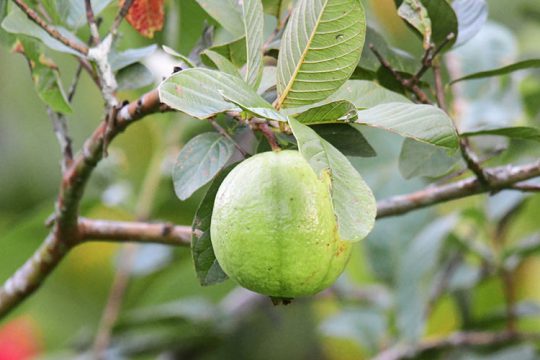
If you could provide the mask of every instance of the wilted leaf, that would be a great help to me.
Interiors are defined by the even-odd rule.
[[[40,99],[55,112],[64,113],[72,113],[71,107],[64,92],[56,64],[44,55],[44,50],[38,41],[22,36],[19,39],[14,46],[14,51],[22,54],[27,60],[30,67],[31,74],[35,89]]]
[[[164,0],[134,0],[126,16],[126,19],[130,25],[142,35],[148,38],[153,38],[155,32],[159,31],[163,28],[164,20]],[[120,4],[123,4],[124,0],[120,0]]]

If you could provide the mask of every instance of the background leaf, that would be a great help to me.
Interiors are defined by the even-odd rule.
[[[73,112],[62,86],[57,65],[50,59],[44,55],[44,50],[40,43],[33,39],[21,36],[14,47],[15,51],[20,53],[27,59],[35,89],[40,99],[49,107],[56,112],[67,114]]]
[[[118,86],[118,90],[132,90],[141,88],[150,85],[154,83],[154,76],[148,68],[144,65],[140,63],[136,63],[123,68],[116,73],[116,79]]]
[[[210,232],[211,218],[216,195],[222,182],[235,165],[232,165],[219,172],[206,193],[198,208],[194,218],[192,228],[193,232],[192,239],[192,255],[194,262],[197,275],[201,285],[210,285],[224,281],[228,278],[223,271],[216,258],[212,246]]]
[[[432,177],[442,176],[452,169],[456,163],[460,160],[460,155],[457,151],[452,155],[448,155],[447,151],[443,148],[406,138],[402,147],[399,160],[399,168],[400,172],[405,179],[421,176]]]
[[[437,219],[420,232],[408,247],[402,257],[397,271],[396,298],[396,320],[401,339],[408,341],[416,341],[422,336],[425,320],[425,311],[428,301],[430,286],[443,244],[448,235],[456,224],[456,216],[450,216]]]
[[[232,156],[234,151],[234,144],[228,139],[217,133],[210,132],[199,135],[192,139],[183,147],[178,156],[173,173],[174,188],[176,194],[180,200],[185,200],[190,197],[193,193],[213,179],[218,172],[222,169]]]
[[[60,0],[54,1],[57,14],[60,20],[68,27],[73,29],[77,29],[88,23],[87,22],[86,11],[84,1]],[[95,16],[99,15],[113,0],[91,0],[92,6]]]
[[[330,175],[332,199],[337,219],[339,234],[343,240],[352,241],[359,241],[366,237],[373,227],[376,214],[376,206],[375,199],[371,191],[362,178],[343,154],[326,141],[318,136],[316,132],[293,118],[289,118],[289,123],[298,143],[299,149],[303,156],[310,164],[319,177],[324,178],[325,174]]]
[[[245,79],[248,84],[255,89],[257,89],[262,75],[263,61],[262,63],[263,53],[263,29],[264,25],[263,8],[261,0],[243,0],[242,4],[243,20],[245,31],[247,56],[247,61],[245,75]]]
[[[454,84],[461,81],[467,80],[487,78],[491,77],[505,75],[517,71],[532,68],[540,68],[540,59],[529,59],[531,60],[526,60],[495,69],[480,72],[467,75],[451,81],[450,84]]]
[[[240,8],[235,0],[197,0],[197,3],[213,18],[235,38],[240,38],[244,36],[244,23],[242,17],[242,13]]]
[[[469,137],[474,136],[489,135],[502,136],[514,139],[529,140],[536,141],[540,141],[540,128],[528,127],[523,126],[521,127],[509,127],[505,128],[483,129],[467,132],[460,134],[463,136]]]
[[[455,46],[460,46],[468,41],[478,33],[487,20],[488,16],[488,7],[485,0],[454,0],[452,3],[452,7],[456,14],[458,22],[458,35]]]
[[[350,77],[360,58],[364,42],[366,25],[364,11],[359,0],[300,0],[294,9],[283,36],[277,65],[278,77],[277,85],[278,93],[277,108],[296,107],[318,102],[326,98],[333,93]]]
[[[71,54],[76,56],[80,55],[78,52],[63,44],[59,41],[50,36],[47,32],[30,20],[22,11],[17,8],[11,9],[11,11],[1,24],[3,29],[8,32],[15,34],[23,34],[38,39],[49,48],[57,51]],[[55,27],[60,33],[76,43],[83,44],[76,36],[64,28],[60,27]]]

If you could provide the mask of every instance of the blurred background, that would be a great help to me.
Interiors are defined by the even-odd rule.
[[[127,270],[129,279],[118,321],[112,332],[107,359],[195,358],[274,359],[367,359],[395,341],[411,342],[442,337],[459,330],[503,330],[508,324],[508,291],[512,291],[511,303],[519,330],[540,332],[540,262],[535,256],[540,246],[528,248],[527,252],[505,253],[539,237],[540,195],[505,192],[492,196],[477,196],[378,222],[372,235],[356,246],[348,268],[333,289],[310,299],[299,299],[289,306],[272,306],[271,302],[235,287],[232,281],[209,287],[199,286],[188,249],[149,245],[130,247],[101,243],[84,244],[71,252],[40,290],[0,324],[0,360],[36,358],[70,359],[85,355],[94,343],[118,267],[126,268],[126,258],[131,259]],[[0,55],[0,282],[12,274],[37,248],[47,233],[44,222],[52,212],[60,178],[60,153],[46,110],[34,91],[25,59],[2,45]],[[207,123],[172,113],[151,116],[133,126],[113,142],[108,158],[100,163],[91,180],[82,207],[82,216],[107,219],[132,220],[142,216],[189,226],[204,190],[182,203],[174,194],[170,173],[180,147],[196,134],[212,129]],[[447,54],[446,62],[456,65],[464,74],[497,67],[520,60],[540,57],[540,2],[531,0],[489,0],[489,20],[475,39]],[[526,70],[507,77],[463,83],[455,93],[453,112],[463,131],[487,124],[540,126],[540,70]],[[378,199],[423,188],[434,179],[423,176],[405,180],[398,168],[402,139],[370,128],[362,132],[379,155],[373,158],[350,158],[373,189]],[[167,1],[165,29],[150,41],[141,37],[125,23],[122,27],[121,48],[143,47],[157,42],[188,55],[200,36],[205,22],[213,22],[194,0]],[[83,75],[73,102],[73,114],[67,117],[76,150],[102,119],[103,98],[87,75]],[[391,44],[418,57],[422,51],[420,43],[397,16],[393,0],[364,1],[369,21]],[[466,359],[535,359],[538,342],[520,342],[485,348],[458,348],[427,354],[425,358]],[[525,162],[539,157],[538,143],[530,141],[512,142],[498,138],[480,138],[475,145],[487,153],[504,149],[503,153],[489,161],[488,165]],[[156,52],[144,61],[157,80],[143,89],[122,91],[120,97],[132,100],[155,85],[161,76],[171,73],[176,61]],[[68,88],[77,65],[73,58],[49,53],[59,66],[64,86]],[[494,268],[485,255],[486,251],[509,265]],[[112,6],[102,14],[107,24],[114,16],[118,7]],[[446,280],[442,293],[436,292],[442,278]],[[82,29],[80,39],[89,37]]]

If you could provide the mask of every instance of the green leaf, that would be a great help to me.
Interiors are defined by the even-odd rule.
[[[349,122],[353,122],[357,120],[357,110],[355,105],[345,100],[341,100],[311,108],[301,113],[293,115],[298,121],[304,124],[320,124],[331,123],[340,121]]]
[[[417,70],[417,60],[409,54],[403,51],[391,48],[387,43],[383,36],[382,36],[370,26],[367,26],[365,43],[369,45],[373,45],[376,50],[398,71],[410,74],[414,74]],[[364,46],[358,66],[360,68],[375,73],[381,66],[380,62],[372,51],[369,46]]]
[[[331,191],[334,208],[337,219],[339,235],[343,240],[352,241],[359,241],[366,237],[373,227],[376,214],[376,204],[375,199],[370,189],[346,157],[328,142],[319,137],[315,131],[291,117],[289,123],[298,143],[299,149],[303,156],[310,164],[319,177],[324,180],[328,175],[331,182]]]
[[[63,44],[59,41],[50,36],[47,32],[30,20],[22,11],[17,8],[13,8],[12,10],[2,23],[2,28],[9,33],[26,35],[38,39],[47,47],[56,51],[67,53],[78,56],[81,54],[78,52]],[[64,28],[60,27],[55,27],[59,32],[71,40],[82,45],[84,44],[75,35]]]
[[[275,87],[276,83],[276,67],[274,66],[267,66],[263,68],[263,69],[261,81],[258,88],[257,93],[262,94],[271,88]]]
[[[263,8],[261,0],[243,0],[242,4],[243,20],[245,31],[247,56],[247,62],[245,72],[245,80],[252,88],[257,89],[262,75],[263,61],[263,35],[264,21]]]
[[[377,155],[375,151],[363,135],[355,124],[321,124],[319,125],[312,125],[311,127],[317,134],[335,147],[342,153],[347,156],[356,157],[373,157]]]
[[[8,0],[0,0],[0,23],[2,23],[7,13],[7,8]]]
[[[358,80],[349,80],[333,94],[330,97],[319,103],[305,106],[298,108],[282,110],[286,114],[297,114],[309,111],[311,109],[336,102],[344,101],[353,104],[353,106],[360,109],[371,108],[384,103],[392,103],[396,102],[407,103],[411,103],[411,101],[402,95],[389,90],[372,81]]]
[[[450,33],[454,33],[454,38],[450,40],[445,49],[449,49],[456,40],[458,33],[458,21],[455,12],[447,0],[403,0],[398,8],[398,15],[404,19],[416,32],[420,34],[423,39],[423,45],[426,50],[432,42],[437,46],[442,44]]]
[[[420,0],[404,0],[401,4],[397,9],[398,15],[423,36],[424,48],[428,48],[431,42],[432,31],[432,27],[430,18],[426,8],[425,8]]]
[[[479,32],[486,21],[488,16],[488,8],[485,0],[454,0],[452,3],[452,7],[455,11],[458,22],[458,35],[455,46],[461,46],[472,38]]]
[[[215,257],[211,242],[210,231],[211,219],[215,198],[219,188],[222,182],[235,165],[232,165],[220,171],[210,186],[205,196],[201,202],[193,220],[192,231],[192,255],[194,262],[197,275],[201,285],[212,285],[223,281],[227,279],[227,275],[223,271]]]
[[[468,132],[463,133],[460,135],[468,137],[474,136],[489,135],[502,136],[514,139],[526,140],[530,140],[540,142],[540,129],[532,127],[526,127],[508,127],[504,128],[484,129]]]
[[[442,148],[410,139],[406,138],[402,147],[399,160],[399,168],[400,172],[405,179],[422,176],[429,177],[437,177],[445,174],[453,168],[460,158],[458,151],[452,155],[448,155],[446,150]]]
[[[399,103],[389,103],[379,105],[370,109],[358,111],[358,119],[357,123],[382,129],[393,132],[405,137],[449,149],[457,149],[458,145],[458,136],[451,120],[445,112],[431,105]]]
[[[156,45],[151,45],[146,47],[129,49],[121,52],[116,52],[114,51],[109,54],[109,60],[112,70],[116,71],[128,66],[136,63],[151,55],[156,51],[157,47]]]
[[[285,15],[290,9],[292,5],[293,1],[291,0],[262,0],[264,12],[271,15],[275,17],[279,20],[283,19]]]
[[[212,62],[218,70],[223,72],[240,78],[240,74],[236,66],[231,63],[231,61],[222,55],[214,51],[207,49],[200,54],[202,62],[206,64],[209,62]]]
[[[28,37],[22,36],[14,46],[15,51],[21,53],[28,61],[30,67],[32,79],[38,96],[46,105],[56,112],[67,114],[73,112],[64,92],[56,64],[50,59],[45,57],[43,48],[39,42]]]
[[[147,67],[140,63],[136,63],[123,68],[116,73],[116,78],[119,90],[132,90],[137,89],[153,84],[155,79],[152,73]]]
[[[227,111],[238,111],[240,107],[258,116],[279,121],[287,121],[286,117],[275,110],[272,106],[256,93],[241,79],[215,70],[214,70],[198,68],[184,70],[171,76],[159,85],[160,100],[171,107],[200,119],[205,119]]]
[[[371,108],[384,103],[412,103],[409,99],[402,95],[389,90],[372,81],[356,80],[348,80],[343,86],[338,89],[336,93],[330,96],[328,100],[346,100],[352,103],[359,109]]]
[[[237,0],[196,0],[202,8],[236,39],[244,36],[244,23],[242,19],[242,13],[240,8],[237,4]]]
[[[295,107],[315,103],[326,98],[337,90],[350,77],[359,61],[364,43],[366,28],[364,10],[359,0],[300,0],[294,9],[283,36],[281,44],[277,68],[278,74],[277,88],[278,92],[277,108]]]
[[[56,0],[55,2],[56,10],[60,19],[67,26],[74,29],[77,29],[88,23],[87,22],[86,10],[84,1],[62,0]],[[92,8],[95,16],[99,15],[113,0],[91,0]]]
[[[453,216],[447,216],[436,220],[423,229],[407,247],[405,251],[400,257],[401,261],[397,269],[396,292],[396,323],[402,340],[415,341],[421,337],[425,321],[425,311],[430,293],[432,280],[436,269],[443,244],[456,224],[457,217]]]
[[[480,72],[471,74],[465,76],[451,81],[450,84],[451,85],[461,81],[468,80],[486,78],[508,74],[517,71],[532,68],[540,68],[540,59],[529,59],[531,60],[526,60],[502,67],[485,71]]]
[[[220,54],[232,62],[236,67],[240,67],[244,65],[247,60],[246,56],[247,54],[245,36],[237,39],[229,39],[223,42],[217,42],[212,46],[208,49]]]
[[[162,48],[166,53],[170,55],[178,58],[183,62],[186,67],[191,68],[192,68],[196,67],[190,59],[186,56],[185,56],[171,48],[163,44]]]
[[[210,132],[201,134],[193,138],[183,147],[178,156],[173,172],[173,177],[175,193],[180,200],[186,200],[196,191],[213,179],[216,175],[225,165],[234,153],[234,145],[232,141],[214,132]]]

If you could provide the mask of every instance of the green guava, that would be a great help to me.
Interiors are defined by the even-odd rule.
[[[296,151],[278,151],[258,154],[242,162],[227,175],[217,193],[211,220],[211,239],[216,258],[226,274],[247,289],[279,299],[286,299],[314,294],[330,286],[343,271],[351,252],[351,243],[340,240],[328,184],[319,179],[306,160]]]

